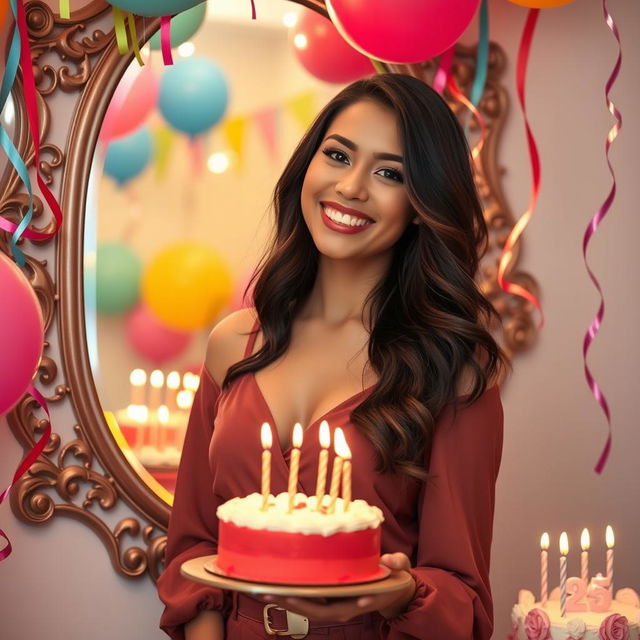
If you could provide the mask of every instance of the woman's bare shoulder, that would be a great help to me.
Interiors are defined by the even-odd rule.
[[[248,336],[253,326],[257,316],[254,308],[244,308],[230,314],[217,323],[210,333],[208,339],[205,360],[205,367],[217,384],[221,386],[229,367],[243,358]]]

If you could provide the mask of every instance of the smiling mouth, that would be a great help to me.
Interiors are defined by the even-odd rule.
[[[328,205],[321,203],[322,210],[327,217],[333,222],[348,228],[359,228],[368,226],[375,223],[372,220],[340,212]]]

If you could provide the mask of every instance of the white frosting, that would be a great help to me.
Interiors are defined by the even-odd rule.
[[[329,536],[339,532],[351,532],[379,526],[384,519],[380,508],[368,505],[364,500],[355,500],[351,502],[348,511],[344,512],[344,501],[338,497],[334,513],[330,514],[316,511],[316,496],[308,497],[301,493],[296,494],[295,506],[305,504],[304,508],[294,508],[293,513],[288,513],[288,493],[282,493],[276,496],[270,496],[269,506],[266,511],[261,511],[262,501],[262,494],[254,493],[242,498],[234,498],[217,507],[217,515],[220,520],[253,529]],[[328,503],[329,497],[324,495],[323,506]]]
[[[518,626],[517,635],[518,640],[528,640],[524,628],[524,621],[530,610],[536,608],[545,612],[550,622],[550,637],[554,640],[600,640],[599,630],[602,623],[607,617],[615,613],[625,616],[629,624],[629,640],[640,640],[640,609],[636,604],[638,596],[632,589],[624,589],[617,592],[616,597],[607,612],[599,613],[590,611],[582,613],[568,613],[563,619],[560,614],[559,589],[554,589],[551,593],[548,601],[544,606],[539,602],[534,602],[535,598],[531,592],[526,590],[520,590],[518,598],[519,602],[512,609],[512,623]]]

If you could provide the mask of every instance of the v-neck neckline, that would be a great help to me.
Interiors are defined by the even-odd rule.
[[[257,392],[264,407],[269,417],[269,423],[275,432],[278,444],[278,449],[283,459],[288,452],[293,448],[291,444],[284,450],[278,436],[279,432],[274,417],[268,402],[258,383],[254,372],[250,372],[247,376],[251,378],[254,387]],[[351,402],[373,390],[377,383],[375,383],[353,394],[330,409],[310,423],[304,430],[305,434],[336,411],[342,409]]]

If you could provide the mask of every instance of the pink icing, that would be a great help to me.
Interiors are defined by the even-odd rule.
[[[549,632],[550,628],[550,623],[548,615],[542,610],[534,607],[527,615],[524,622],[524,628],[528,640],[552,640]]]
[[[599,634],[600,640],[629,640],[630,635],[628,621],[626,617],[615,613],[606,618],[602,623],[599,630]]]

